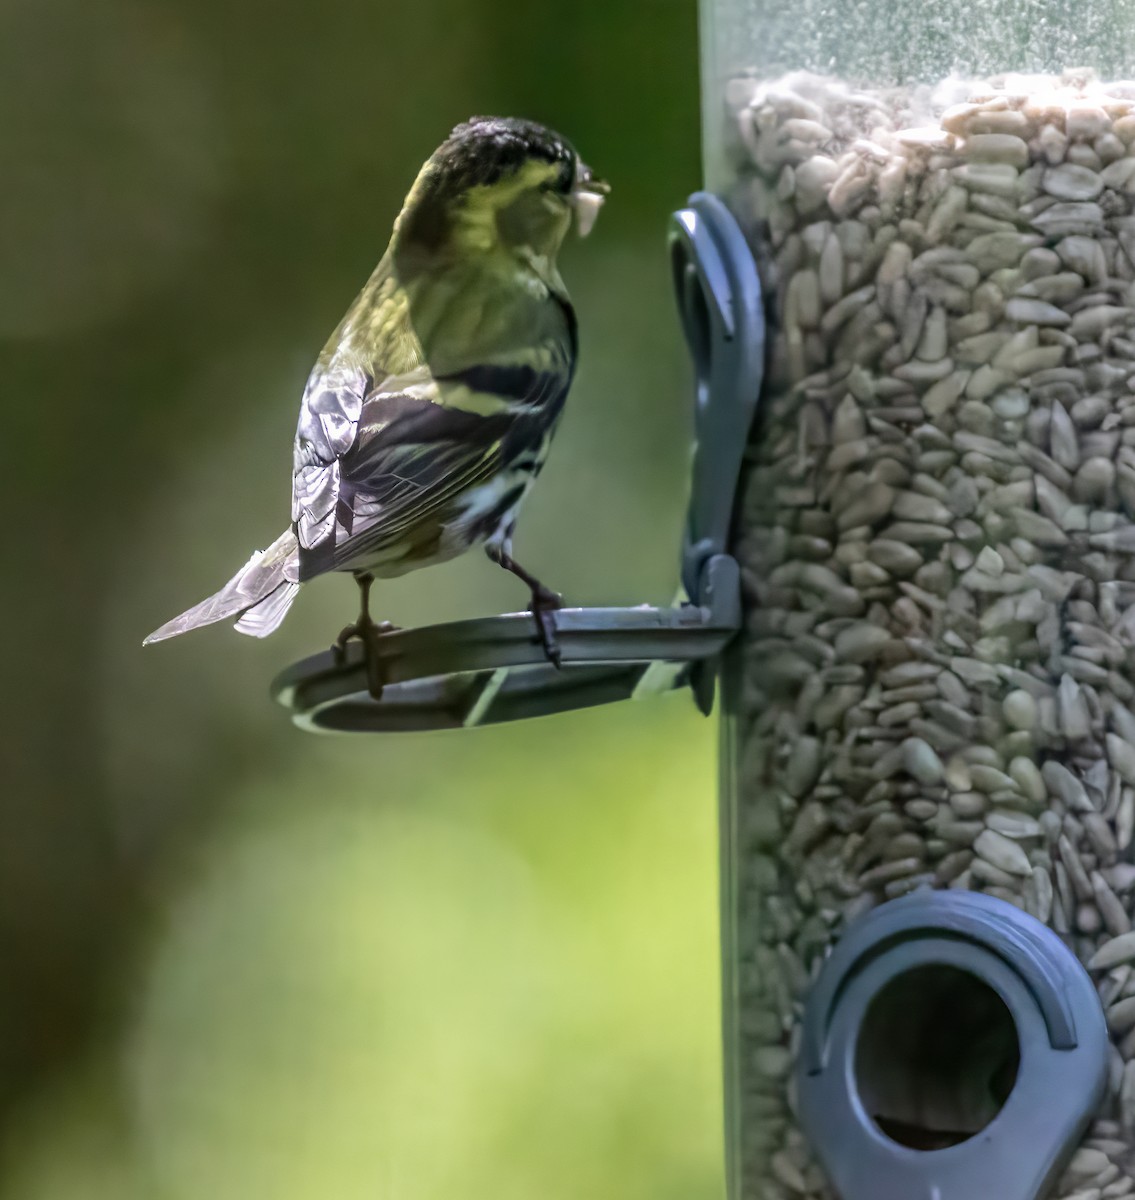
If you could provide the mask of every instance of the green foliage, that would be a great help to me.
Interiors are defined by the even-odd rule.
[[[374,263],[416,167],[454,123],[476,112],[513,112],[557,125],[616,189],[591,239],[568,247],[561,266],[580,311],[583,357],[563,428],[517,538],[523,561],[578,603],[665,601],[673,590],[690,421],[685,360],[670,297],[664,237],[666,217],[699,182],[695,10],[690,0],[605,0],[544,7],[521,0],[420,0],[419,4],[106,0],[15,0],[0,11],[0,102],[15,118],[0,128],[7,177],[0,201],[0,338],[5,339],[6,388],[8,553],[19,585],[0,597],[9,638],[0,820],[0,942],[4,951],[1,1103],[8,1105],[0,1193],[18,1200],[254,1199],[706,1198],[720,1194],[713,728],[675,699],[504,728],[425,738],[316,740],[293,731],[265,693],[280,666],[329,642],[355,606],[349,581],[325,579],[306,591],[279,636],[258,644],[219,628],[142,652],[143,633],[223,580],[286,520],[291,441],[302,382],[317,350]],[[504,573],[470,558],[376,592],[376,614],[409,624],[508,609],[524,601]]]

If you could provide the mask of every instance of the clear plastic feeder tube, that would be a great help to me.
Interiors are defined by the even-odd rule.
[[[1135,5],[1129,0],[1065,3],[1060,0],[943,0],[932,4],[909,0],[700,0],[704,130],[707,186],[722,192],[741,166],[730,154],[735,132],[724,110],[733,110],[744,95],[744,80],[772,83],[798,71],[819,74],[871,92],[934,90],[947,81],[977,83],[1011,73],[1060,77],[1067,73],[1093,72],[1100,79],[1128,79],[1135,75]]]
[[[728,1113],[732,1186],[735,1200],[832,1200],[833,1195],[795,1120],[792,1082],[804,995],[850,920],[915,889],[976,889],[1010,902],[1056,931],[1093,975],[1113,1044],[1107,1095],[1053,1196],[1135,1196],[1135,221],[1135,3],[1024,3],[701,0],[707,186],[724,198],[745,232],[761,274],[769,325],[767,379],[739,496],[733,550],[743,569],[746,626],[727,663],[723,866]],[[995,999],[962,974],[943,972],[887,998],[863,1043],[861,1100],[881,1134],[920,1151],[961,1145],[990,1125],[1015,1083],[1017,1045]]]

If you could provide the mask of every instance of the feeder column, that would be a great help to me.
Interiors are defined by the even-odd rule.
[[[735,511],[731,552],[741,565],[745,624],[725,660],[722,855],[728,1129],[732,1200],[834,1200],[834,1170],[800,1112],[804,1046],[850,1029],[848,1083],[865,1135],[933,1173],[966,1150],[1004,1164],[1037,1148],[1004,1145],[1024,1105],[1060,1105],[1060,1088],[1029,1096],[1039,1044],[1083,1068],[1082,1113],[1067,1113],[1069,1141],[1029,1194],[1066,1198],[1135,1196],[1135,228],[1135,84],[1122,78],[1135,60],[1135,8],[1125,4],[883,4],[702,0],[706,181],[738,221],[760,273],[768,325],[766,374]],[[920,949],[864,999],[853,1029],[833,1006],[818,1031],[808,1006],[829,956],[878,911],[914,893],[984,895],[973,929],[945,936],[975,947],[973,960]],[[1070,1046],[1045,1021],[1044,989],[1023,975],[1031,931],[1041,938],[1066,995],[1091,978]],[[1005,933],[1007,976],[982,966],[993,926]],[[988,1196],[1009,1197],[1001,1166],[990,1165]],[[950,903],[918,920],[953,927]],[[1109,1034],[1092,1050],[1096,1017]],[[1006,904],[1026,922],[1003,924]]]

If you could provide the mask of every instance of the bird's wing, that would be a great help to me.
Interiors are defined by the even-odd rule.
[[[420,381],[412,393],[383,391],[366,399],[359,417],[357,440],[340,462],[340,532],[335,551],[335,566],[359,560],[411,539],[415,531],[426,529],[453,511],[453,501],[463,493],[515,469],[518,478],[506,482],[498,499],[500,513],[515,503],[530,473],[538,467],[544,446],[560,412],[571,376],[564,369],[487,365],[477,367],[429,384]],[[497,513],[494,509],[481,514],[486,537]]]
[[[412,528],[425,526],[463,492],[486,482],[511,465],[528,472],[536,468],[566,395],[571,373],[558,363],[543,371],[529,366],[478,366],[438,382],[424,366],[374,385],[362,369],[334,366],[317,377],[305,395],[296,442],[292,515],[300,548],[301,580],[363,558],[403,539]]]
[[[332,335],[310,375],[302,398],[294,445],[292,504],[292,518],[298,543],[299,579],[304,580],[332,568],[338,533],[337,522],[342,490],[341,461],[357,440],[359,416],[366,398],[374,395],[412,393],[421,382],[430,380],[415,339],[408,333],[405,296],[391,272],[389,258],[385,256]]]
[[[302,580],[331,569],[345,568],[405,538],[409,530],[453,514],[452,499],[515,464],[520,471],[535,469],[565,398],[574,368],[576,348],[574,316],[566,299],[533,307],[524,299],[525,329],[539,331],[523,348],[508,340],[512,320],[463,303],[460,289],[442,296],[440,313],[473,311],[498,337],[487,360],[471,366],[454,363],[436,378],[425,362],[406,310],[406,298],[381,266],[330,341],[305,390],[295,445],[292,512],[299,546],[299,576]]]
[[[341,483],[340,459],[356,441],[358,422],[364,399],[373,384],[364,369],[354,364],[333,362],[324,367],[317,367],[310,378],[303,398],[294,446],[292,516],[300,551],[301,576],[306,578],[324,568],[310,561],[325,556],[319,553],[325,547],[333,547]]]

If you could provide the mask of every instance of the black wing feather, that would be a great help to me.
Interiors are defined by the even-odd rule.
[[[506,466],[505,443],[516,421],[505,412],[483,416],[416,397],[386,394],[363,408],[356,445],[341,460],[340,507],[349,510],[349,528],[341,521],[347,536],[335,545],[334,562],[337,567],[406,539],[417,528],[442,515],[452,500],[466,490],[488,481]],[[368,421],[368,406],[373,410],[373,421]]]
[[[309,384],[296,441],[293,513],[300,544],[300,577],[306,579],[330,569],[346,569],[403,541],[407,542],[454,516],[455,498],[513,465],[537,471],[548,437],[560,415],[574,371],[577,343],[574,314],[568,302],[555,296],[562,320],[561,335],[547,342],[547,368],[523,364],[479,364],[432,379],[425,365],[405,376],[375,380],[358,366],[327,363]],[[451,387],[504,401],[508,407],[482,414],[443,399]],[[434,398],[416,394],[433,384]]]

